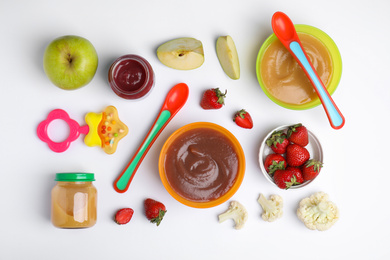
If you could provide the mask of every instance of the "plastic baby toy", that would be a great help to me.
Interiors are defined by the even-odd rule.
[[[81,126],[74,120],[70,118],[66,111],[60,109],[56,109],[50,112],[46,119],[39,124],[37,130],[37,134],[40,139],[48,144],[49,148],[53,151],[59,153],[66,151],[72,142],[76,140],[81,134],[85,134],[84,143],[89,146],[100,146],[108,154],[113,154],[116,150],[118,143],[128,132],[128,128],[124,123],[119,120],[117,109],[113,106],[109,106],[101,113],[95,113],[91,112],[86,114],[85,119],[87,125]],[[55,142],[50,139],[47,132],[48,127],[52,121],[60,118],[68,124],[70,132],[66,140],[62,142]]]

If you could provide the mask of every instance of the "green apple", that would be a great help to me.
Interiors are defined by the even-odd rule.
[[[203,64],[204,60],[204,54],[202,42],[196,39],[192,38],[184,37],[185,38],[180,38],[169,41],[159,46],[157,50],[157,56],[160,61],[165,65],[171,68],[182,70],[189,70],[194,69],[199,67]]]
[[[216,44],[216,48],[217,56],[221,65],[221,66],[224,71],[230,78],[235,79],[235,80],[240,78],[240,68],[238,54],[233,40],[231,36],[227,35],[229,36],[220,36],[217,40]]]
[[[96,72],[98,64],[98,57],[95,49],[91,42],[84,38],[77,36],[68,35],[54,39],[45,49],[43,61],[44,71],[53,84],[62,89],[68,90],[72,90],[80,88],[88,84],[93,78]]]

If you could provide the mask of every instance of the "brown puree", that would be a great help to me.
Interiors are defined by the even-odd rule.
[[[316,92],[302,69],[293,57],[277,38],[268,48],[264,54],[261,64],[260,73],[265,86],[264,86],[273,97],[285,103],[300,105],[310,102],[317,97]],[[332,74],[332,61],[331,56],[324,44],[316,38],[308,34],[298,32],[302,45],[323,83],[328,89]]]
[[[169,147],[166,154],[165,161],[165,170],[167,179],[171,187],[181,196],[188,200],[200,202],[206,202],[214,200],[226,194],[236,181],[238,173],[238,156],[231,141],[221,133],[213,129],[202,128],[193,129],[183,133],[175,139]]]

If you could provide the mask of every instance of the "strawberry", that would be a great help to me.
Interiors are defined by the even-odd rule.
[[[145,214],[148,220],[150,220],[151,223],[156,223],[157,226],[159,226],[166,212],[166,208],[164,204],[155,200],[149,198],[144,201]]]
[[[287,146],[286,153],[286,160],[288,165],[297,167],[303,165],[310,157],[310,155],[307,149],[297,144],[291,144]]]
[[[233,121],[239,126],[243,128],[251,129],[253,126],[253,122],[251,117],[249,113],[243,109],[241,110],[236,112],[234,116]]]
[[[297,167],[289,166],[287,166],[286,170],[288,170],[294,172],[294,174],[296,178],[296,182],[299,183],[303,183],[304,181],[303,175],[301,169]]]
[[[133,215],[134,211],[133,209],[129,208],[124,208],[119,210],[118,210],[115,216],[115,222],[120,225],[127,224],[131,219]]]
[[[297,178],[294,171],[285,169],[286,170],[279,170],[275,171],[274,176],[274,181],[279,188],[284,189],[289,189],[291,186],[295,185],[300,184],[297,180]]]
[[[322,163],[314,159],[310,159],[312,160],[308,160],[302,167],[301,166],[302,170],[303,177],[305,181],[309,180],[313,180],[314,178],[318,176],[323,165]]]
[[[220,109],[224,104],[224,99],[226,96],[227,90],[223,95],[222,92],[218,89],[220,88],[212,88],[214,89],[209,89],[204,92],[200,104],[203,109]]]
[[[288,140],[293,143],[297,144],[303,147],[304,147],[309,143],[308,132],[306,127],[299,123],[300,124],[293,125],[288,128],[287,135]]]
[[[269,154],[266,158],[264,162],[264,166],[267,172],[272,176],[276,170],[285,169],[287,165],[287,163],[285,159],[282,155],[278,154]]]
[[[281,131],[274,131],[271,135],[266,141],[266,143],[275,153],[282,154],[286,153],[286,148],[290,142],[289,141],[287,138],[286,134]]]

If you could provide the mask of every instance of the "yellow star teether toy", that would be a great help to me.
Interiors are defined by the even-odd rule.
[[[89,146],[101,146],[107,154],[111,154],[115,152],[118,143],[123,137],[127,135],[128,131],[128,127],[124,123],[120,121],[118,116],[117,109],[113,106],[109,106],[103,112],[98,114],[92,112],[88,113],[85,117],[86,123],[88,124],[90,131],[86,136],[84,140],[85,144]],[[90,130],[93,129],[93,131]]]

